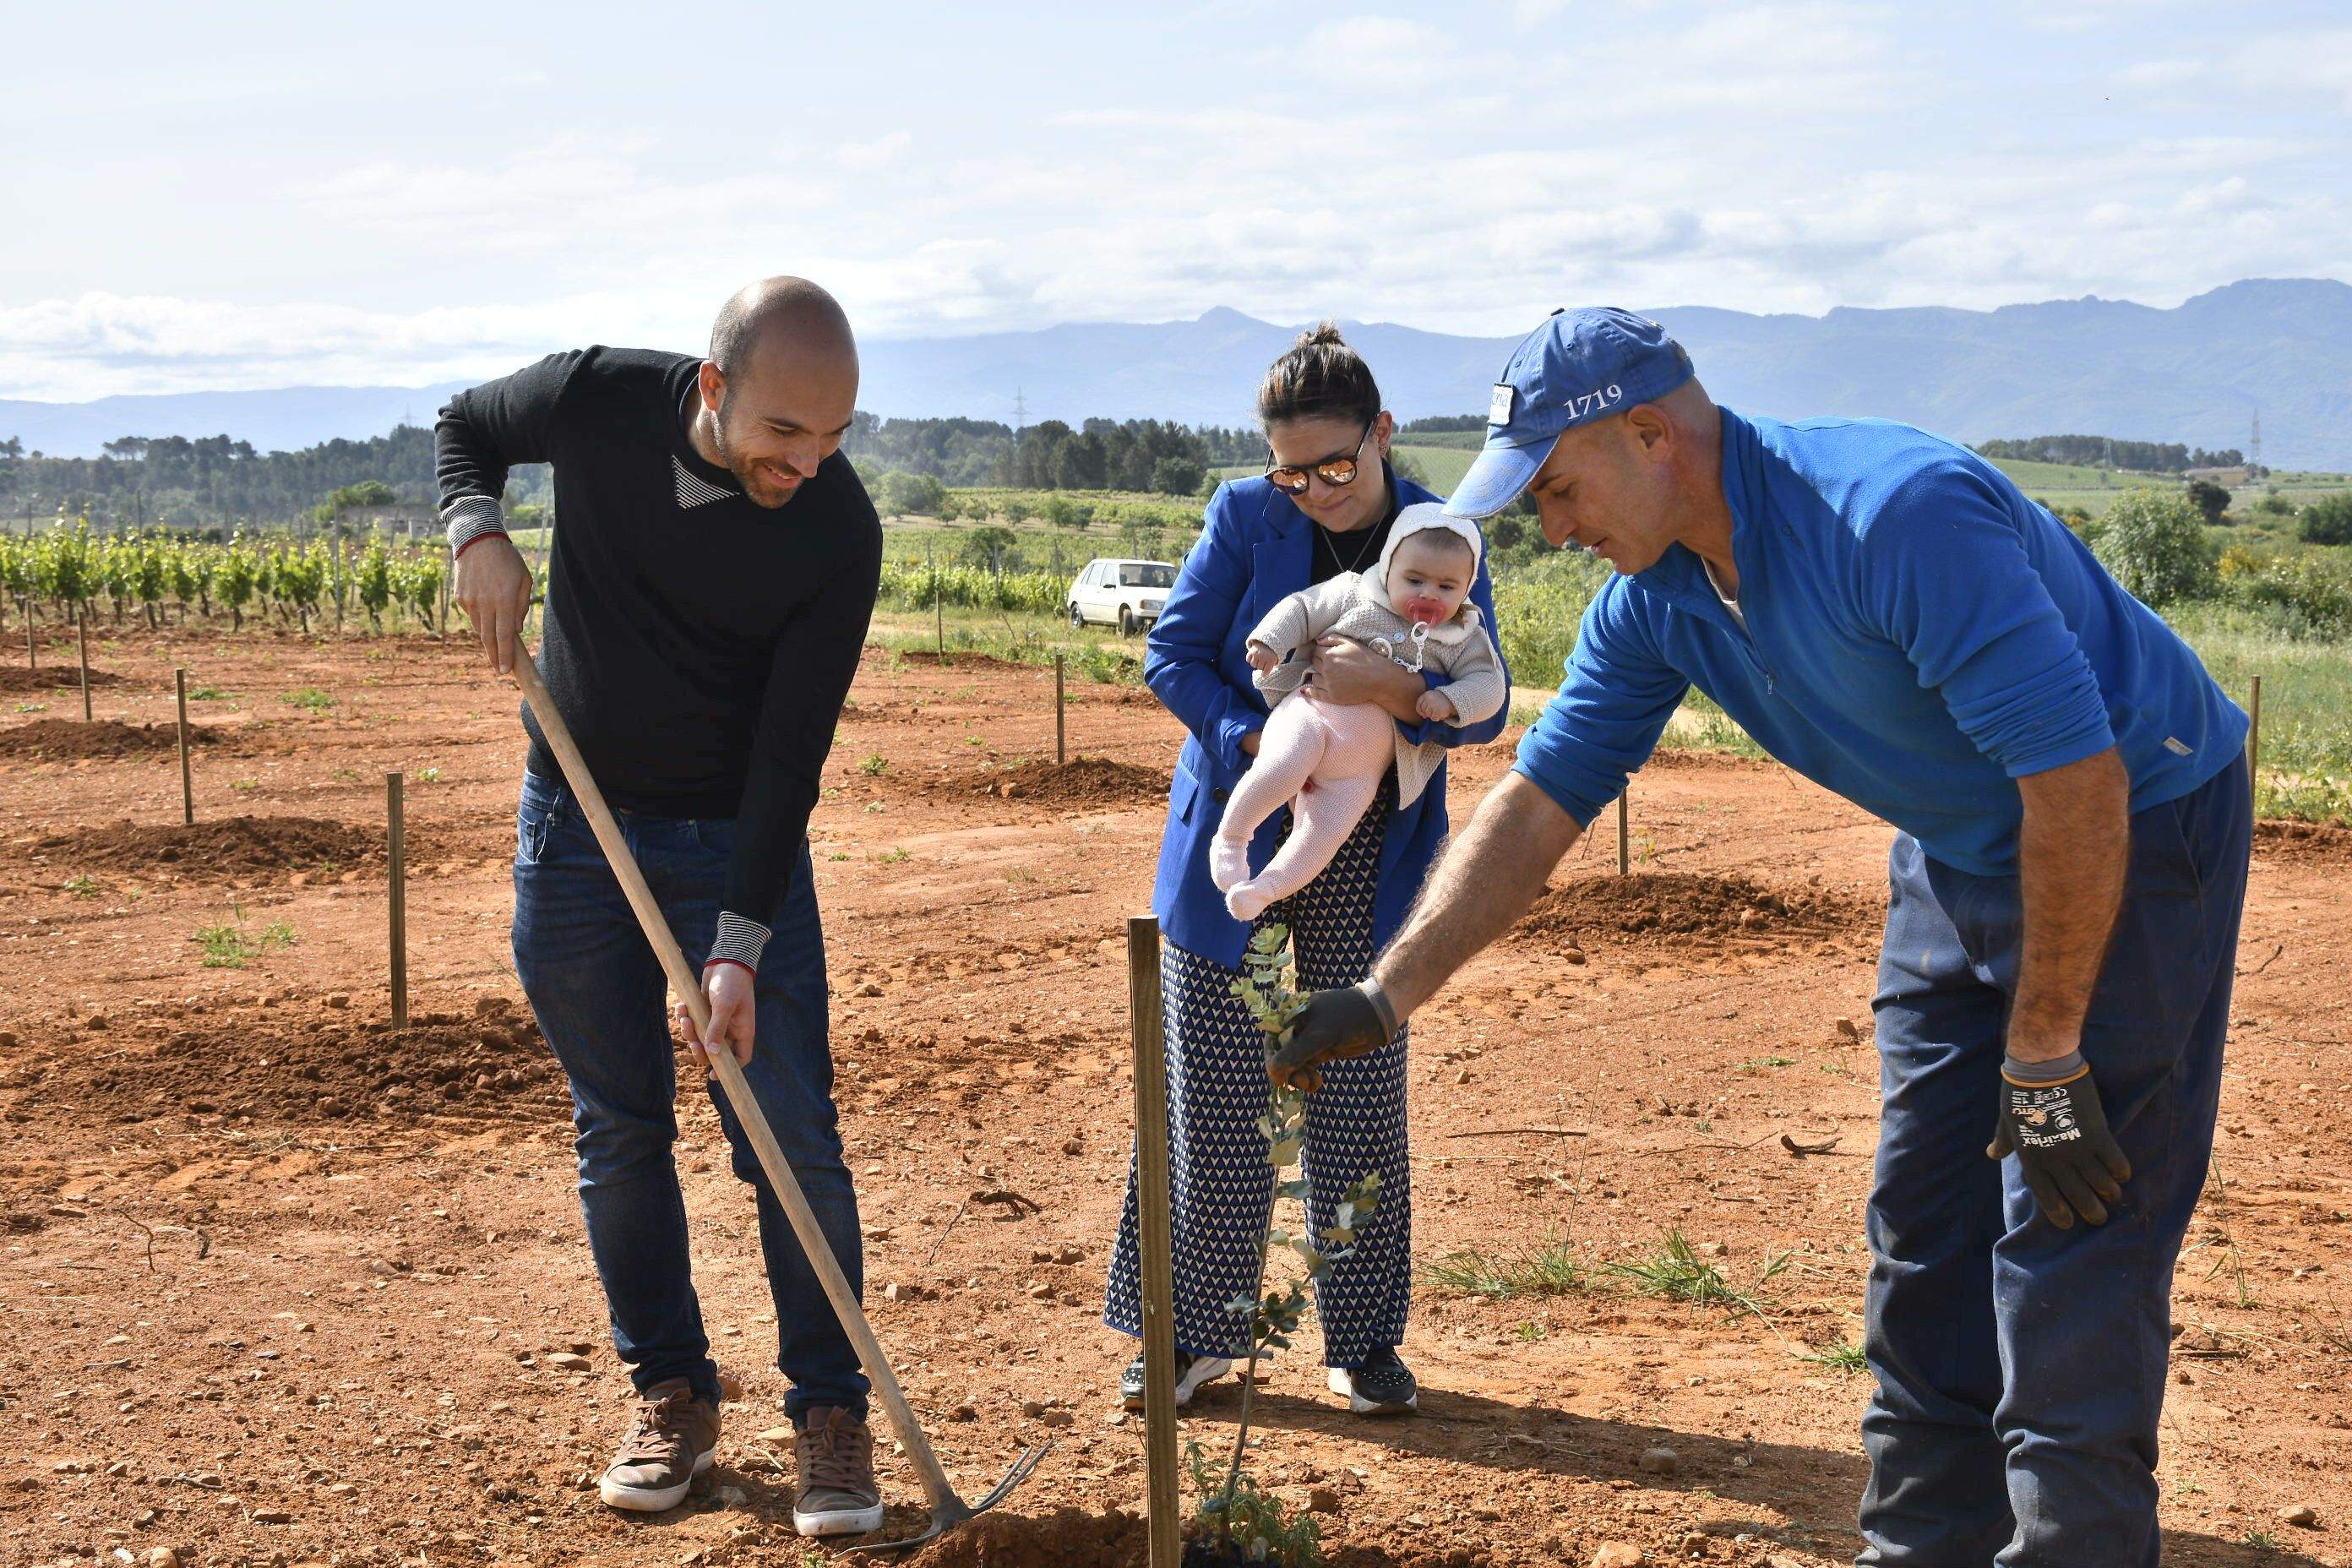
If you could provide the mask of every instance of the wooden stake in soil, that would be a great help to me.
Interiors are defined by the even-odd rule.
[[[1056,736],[1056,766],[1065,765],[1066,759],[1066,743],[1065,693],[1065,657],[1056,653],[1055,659],[1055,686]]]
[[[89,671],[88,657],[88,622],[86,614],[78,613],[76,617],[78,630],[80,686],[85,723],[93,722],[93,717],[89,684]]]
[[[175,673],[175,686],[177,704],[177,738],[184,801],[184,825],[192,826],[194,821],[192,779],[189,748],[189,728],[187,720],[185,674],[184,668],[176,668]]]
[[[2262,703],[2262,676],[2256,675],[2252,678],[2250,707],[2250,730],[2247,745],[2250,784],[2258,780],[2260,729]]]
[[[1630,875],[1630,849],[1627,793],[1621,793],[1617,802],[1617,864],[1619,876]]]
[[[29,596],[23,601],[26,645],[29,668],[37,672],[37,651]]]
[[[1140,916],[1128,920],[1128,958],[1135,1091],[1141,1332],[1146,1375],[1145,1401],[1150,1568],[1177,1568],[1181,1545],[1173,1325],[1172,1224],[1159,927],[1155,917]]]
[[[398,771],[386,773],[388,846],[388,885],[390,980],[393,1025],[397,1029],[404,1029],[408,1022],[404,894],[404,774]]]

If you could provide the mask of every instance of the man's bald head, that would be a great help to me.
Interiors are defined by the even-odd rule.
[[[699,373],[704,412],[698,423],[718,460],[734,475],[751,500],[762,506],[781,508],[836,449],[853,417],[859,370],[854,335],[841,306],[827,291],[805,279],[781,275],[749,285],[727,301],[714,322],[709,354]]]
[[[856,360],[854,336],[845,311],[828,291],[806,279],[781,274],[746,286],[724,303],[713,324],[709,356],[723,375],[732,379],[749,368],[752,358],[772,345],[803,353],[845,355],[853,365]]]

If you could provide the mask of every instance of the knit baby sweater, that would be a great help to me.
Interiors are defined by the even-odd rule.
[[[1379,579],[1361,574],[1346,572],[1280,600],[1250,634],[1248,641],[1266,646],[1284,660],[1272,670],[1255,674],[1255,685],[1273,702],[1296,694],[1306,679],[1314,643],[1324,636],[1342,636],[1412,669],[1433,671],[1446,678],[1440,684],[1456,709],[1453,724],[1473,724],[1497,712],[1508,698],[1500,661],[1476,605],[1465,598],[1454,616],[1416,640],[1412,624],[1391,608]],[[1395,742],[1399,805],[1416,799],[1444,757],[1446,748],[1435,742],[1416,745],[1399,735]]]

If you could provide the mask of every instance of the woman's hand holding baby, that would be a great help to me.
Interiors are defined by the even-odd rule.
[[[1417,711],[1423,719],[1435,721],[1452,721],[1456,715],[1456,707],[1443,689],[1433,689],[1423,693],[1418,700],[1416,705]]]

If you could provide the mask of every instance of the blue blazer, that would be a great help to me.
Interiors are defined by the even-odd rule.
[[[1207,508],[1203,531],[1190,552],[1149,637],[1143,675],[1151,690],[1190,730],[1173,777],[1152,906],[1168,942],[1236,969],[1248,941],[1248,926],[1230,917],[1208,871],[1209,847],[1232,787],[1252,761],[1239,743],[1265,724],[1267,713],[1245,658],[1246,635],[1280,598],[1310,586],[1314,525],[1289,500],[1261,477],[1221,485]],[[1384,840],[1374,904],[1374,946],[1382,948],[1393,937],[1449,830],[1442,764],[1420,797],[1392,814]],[[1400,731],[1412,742],[1482,743],[1497,738],[1508,719],[1506,709],[1481,723],[1460,727],[1435,721],[1399,721]],[[1252,867],[1263,868],[1278,840],[1281,815],[1259,828],[1252,845]],[[1471,595],[1491,629],[1496,626],[1491,584],[1483,557]],[[1402,505],[1440,500],[1419,485],[1394,479]]]

